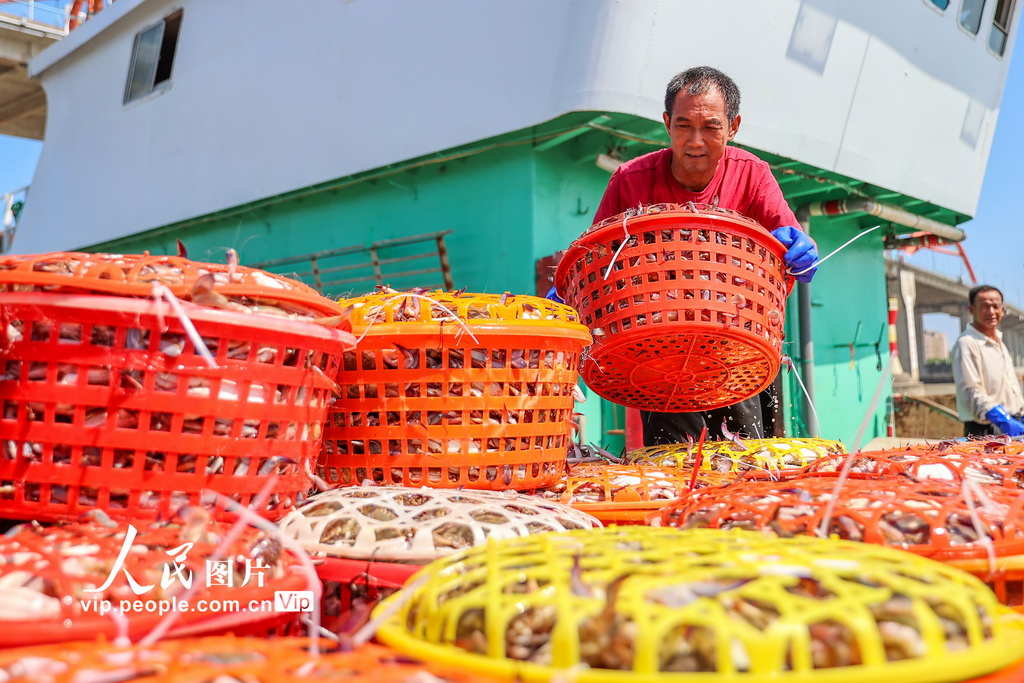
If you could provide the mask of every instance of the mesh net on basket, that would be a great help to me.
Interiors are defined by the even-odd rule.
[[[701,469],[725,472],[755,470],[769,475],[784,469],[801,468],[825,456],[845,453],[845,448],[841,442],[815,438],[771,438],[767,439],[743,439],[739,442],[733,441],[706,441],[701,448]],[[693,467],[697,459],[698,449],[695,444],[670,444],[642,448],[627,453],[625,458],[628,463],[664,466],[678,466]]]
[[[689,495],[692,483],[694,490],[711,486],[722,486],[743,477],[743,473],[727,473],[672,467],[663,467],[643,465],[586,464],[573,467],[558,484],[536,490],[533,494],[549,500],[555,500],[592,515],[604,523],[631,524],[644,524],[649,515],[681,496]]]
[[[127,636],[135,641],[150,632],[169,610],[181,612],[169,635],[223,632],[225,624],[234,629],[260,622],[271,628],[296,615],[280,614],[263,606],[273,604],[276,590],[307,589],[307,579],[298,572],[299,561],[268,536],[250,529],[222,549],[217,560],[214,553],[227,536],[231,525],[211,523],[206,514],[194,510],[190,520],[180,523],[108,525],[92,522],[46,527],[33,524],[19,525],[0,538],[0,584],[3,588],[0,603],[0,647],[5,647],[118,636],[119,627],[110,611],[121,608],[127,621]],[[186,601],[189,609],[179,608],[189,588],[197,589]]]
[[[340,557],[423,564],[456,551],[483,543],[488,538],[509,538],[537,533],[598,527],[602,524],[593,517],[562,504],[512,492],[395,487],[364,486],[334,489],[316,494],[280,522],[282,532],[295,538],[308,552],[329,557]]]
[[[663,509],[663,525],[684,528],[710,528],[759,530],[783,537],[826,534],[849,540],[893,546],[936,559],[986,558],[991,551],[996,557],[1024,554],[1024,499],[1008,491],[992,488],[983,491],[939,481],[915,482],[902,477],[882,480],[847,480],[836,495],[837,480],[833,478],[807,477],[780,482],[746,481],[731,486],[694,492],[691,496]]]
[[[852,455],[849,470],[856,474],[889,477],[905,475],[918,480],[931,479],[947,480],[957,483],[967,480],[985,486],[995,486],[1016,489],[1024,488],[1024,454],[987,453],[973,450],[964,452],[956,449],[942,451],[930,450],[913,450],[862,452]],[[816,475],[837,473],[844,467],[845,456],[823,458],[807,466],[803,473]]]
[[[567,303],[575,307],[596,339],[580,372],[589,388],[616,403],[645,410],[672,412],[707,410],[735,403],[757,394],[773,380],[780,367],[786,297],[793,281],[784,275],[784,247],[761,226],[735,212],[711,206],[662,204],[627,211],[588,230],[569,247],[554,276],[557,288]]]
[[[10,683],[24,681],[38,683],[106,683],[112,681],[159,683],[195,683],[201,681],[260,683],[281,683],[298,680],[341,680],[357,683],[431,683],[489,681],[493,679],[472,675],[449,666],[420,662],[378,645],[368,644],[345,652],[326,638],[318,641],[319,655],[310,655],[310,639],[297,637],[269,639],[222,636],[160,642],[152,646],[119,647],[103,642],[76,643],[56,646],[0,651],[0,680]]]
[[[0,292],[32,291],[103,294],[138,297],[153,297],[153,284],[160,284],[169,289],[177,298],[212,307],[274,316],[312,318],[339,316],[344,311],[334,301],[320,294],[304,283],[261,270],[230,263],[217,264],[194,261],[181,256],[139,254],[133,255],[98,253],[55,252],[42,254],[0,256]]]
[[[343,301],[359,339],[356,351],[347,352],[338,379],[344,392],[332,406],[325,433],[321,475],[331,483],[357,484],[366,479],[387,483],[452,488],[523,490],[554,482],[563,470],[573,427],[573,399],[581,353],[591,338],[571,308],[538,297],[434,292],[427,294],[378,294]]]
[[[259,316],[182,304],[185,320],[162,302],[118,297],[30,292],[0,292],[0,338],[4,343],[0,363],[0,517],[43,520],[74,519],[89,509],[100,508],[119,518],[168,516],[183,505],[198,505],[203,489],[217,490],[248,506],[270,473],[280,477],[263,515],[280,516],[309,490],[309,477],[320,451],[323,425],[343,350],[352,346],[352,335],[306,321],[277,318],[271,327]],[[197,338],[212,356],[202,356]]]
[[[329,490],[315,495],[279,523],[283,534],[293,537],[310,553],[318,556],[317,573],[324,583],[322,622],[329,627],[350,633],[363,620],[376,602],[398,590],[420,566],[437,558],[484,542],[488,538],[504,538],[546,532],[599,527],[600,521],[566,505],[512,492],[365,486]]]
[[[956,681],[996,671],[1019,660],[1024,641],[1024,620],[997,602],[990,590],[974,577],[925,558],[879,546],[806,537],[778,539],[758,533],[637,527],[621,527],[496,541],[435,562],[423,570],[421,585],[387,598],[376,611],[395,610],[382,625],[377,637],[396,650],[477,671],[528,680],[627,681],[869,681]]]

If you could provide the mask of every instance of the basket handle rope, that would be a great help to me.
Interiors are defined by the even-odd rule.
[[[440,302],[427,296],[411,293],[401,293],[387,299],[382,305],[383,306],[402,298],[411,297],[428,301],[436,305],[449,315],[462,326],[463,330],[468,333],[475,343],[479,343],[479,341],[466,324],[459,316]],[[376,322],[374,318],[360,336],[356,339],[357,344],[362,341]]]
[[[983,507],[990,509],[995,508],[998,512],[992,518],[999,519],[1005,519],[1008,511],[1002,510],[987,497],[980,486],[965,475],[962,480],[962,494],[967,507],[972,525],[978,537],[978,541],[985,549],[988,562],[990,575],[996,575],[996,558],[995,551],[991,536],[988,532],[985,525],[979,517],[975,503],[975,495],[981,502]]]
[[[819,259],[809,266],[799,271],[789,272],[788,275],[795,276],[803,274],[817,267],[837,253],[848,246],[853,242],[870,233],[882,227],[883,225],[879,224],[856,235],[845,243],[825,256]]]
[[[167,302],[181,323],[194,347],[195,351],[206,361],[208,366],[214,369],[218,368],[216,361],[176,297],[171,290],[161,283],[153,282],[153,296],[157,304],[161,298]],[[158,307],[157,315],[159,315],[161,327],[163,327],[162,310]]]
[[[285,548],[292,551],[299,561],[299,566],[307,581],[307,589],[313,593],[313,603],[319,605],[322,598],[322,586],[308,553],[295,539],[284,534],[279,526],[261,517],[231,498],[211,490],[205,490],[204,495],[210,494],[215,501],[224,504],[228,511],[236,513],[239,517],[237,524],[247,523],[262,530],[277,540]],[[320,613],[315,608],[311,613],[311,634],[320,633]],[[310,659],[316,659],[320,653],[320,645],[318,637],[310,637]],[[265,486],[260,495],[266,491],[269,495],[269,489]],[[303,676],[301,670],[296,674]],[[276,481],[276,474],[272,479]]]
[[[859,428],[853,445],[846,457],[842,468],[837,478],[836,484],[817,532],[818,537],[827,538],[832,516],[839,497],[839,493],[847,478],[853,462],[854,456],[860,452],[861,443],[868,423],[878,405],[882,390],[890,377],[890,373],[897,356],[895,350],[891,355],[888,363],[880,378],[870,405]]]
[[[140,646],[147,647],[154,644],[164,636],[177,620],[179,614],[178,610],[170,610],[145,637],[139,641]],[[224,553],[240,536],[246,525],[246,519],[240,517],[224,536],[207,559],[207,562],[219,560]],[[262,510],[278,480],[278,476],[274,474],[269,477],[262,488],[252,500],[252,504]],[[187,600],[199,590],[200,582],[204,581],[208,564],[204,563],[203,567],[199,570],[199,576],[182,596],[181,600]],[[205,491],[201,499],[208,499]]]
[[[615,263],[621,252],[631,238],[627,228],[628,215],[625,212],[623,215],[622,226],[624,234],[623,240],[619,247],[615,252],[609,264],[604,273],[603,280],[606,281],[610,275]],[[642,216],[643,211],[643,207],[641,204],[638,208]]]

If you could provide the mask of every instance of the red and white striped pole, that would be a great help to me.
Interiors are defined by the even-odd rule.
[[[902,369],[899,363],[897,339],[897,321],[899,306],[899,299],[891,296],[888,300],[888,325],[889,347],[890,355],[894,357],[892,364],[892,375],[902,374]],[[892,437],[895,435],[895,413],[894,398],[890,395],[889,406],[889,411],[887,429],[887,436]]]

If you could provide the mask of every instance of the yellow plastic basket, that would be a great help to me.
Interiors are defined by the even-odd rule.
[[[705,442],[702,449],[701,469],[729,472],[756,470],[771,474],[782,470],[804,467],[820,458],[845,453],[845,447],[841,442],[815,438],[765,439],[744,439],[738,443],[733,441],[717,441]],[[670,444],[637,449],[626,454],[626,462],[662,466],[678,466],[693,467],[697,458],[697,446],[690,444]]]
[[[1024,618],[998,603],[992,592],[974,576],[888,547],[806,537],[779,540],[753,532],[620,527],[494,541],[428,565],[407,588],[384,601],[374,614],[386,618],[377,637],[397,650],[430,661],[449,664],[470,671],[526,681],[574,680],[580,683],[613,681],[746,683],[898,681],[902,683],[942,683],[965,680],[1004,669],[1019,661],[1024,648]]]

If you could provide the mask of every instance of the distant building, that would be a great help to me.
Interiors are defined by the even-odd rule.
[[[950,358],[949,344],[945,332],[924,330],[924,338],[925,360],[939,359],[947,362]]]

